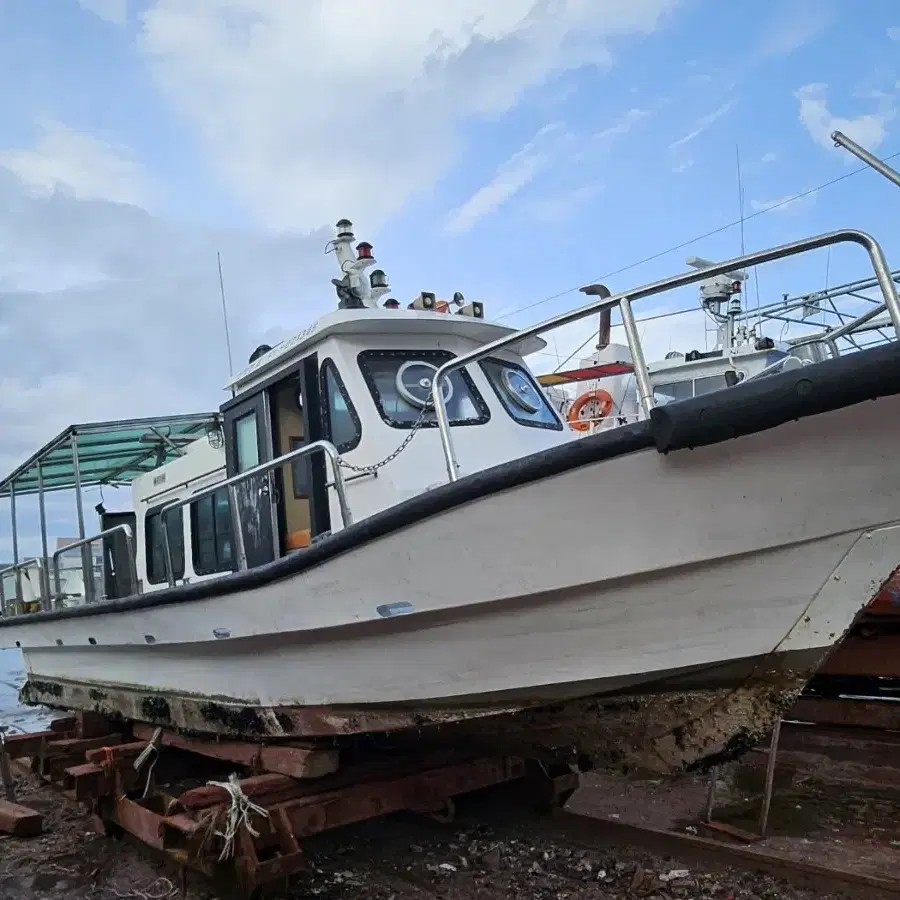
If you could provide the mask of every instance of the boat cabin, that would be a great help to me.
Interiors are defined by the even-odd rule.
[[[349,221],[341,220],[333,247],[343,277],[334,281],[339,307],[275,347],[260,346],[226,386],[231,396],[216,413],[198,416],[203,433],[165,445],[148,466],[131,472],[132,510],[116,519],[101,514],[100,531],[113,549],[100,585],[87,585],[82,598],[45,586],[44,595],[61,605],[190,583],[265,564],[311,545],[322,537],[446,482],[447,477],[431,392],[435,373],[448,360],[515,333],[515,329],[484,321],[482,304],[469,302],[460,294],[445,302],[424,291],[403,309],[395,299],[378,300],[389,291],[383,270],[365,271],[376,263],[369,243],[355,243]],[[453,433],[461,473],[474,472],[570,441],[575,437],[539,386],[523,358],[547,345],[542,338],[531,337],[450,374],[442,383],[441,394]],[[123,536],[131,533],[135,588],[131,589]],[[7,481],[11,485],[23,476],[15,473]],[[49,560],[46,581],[54,581]],[[99,478],[89,484],[113,483]]]

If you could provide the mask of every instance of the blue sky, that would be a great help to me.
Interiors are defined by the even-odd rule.
[[[331,258],[322,253],[331,223],[346,215],[373,244],[401,299],[425,289],[448,295],[456,289],[486,302],[487,314],[521,326],[577,304],[575,288],[737,220],[743,207],[748,251],[848,225],[873,232],[900,267],[900,237],[892,223],[900,194],[882,177],[867,171],[772,211],[767,206],[845,175],[860,165],[827,139],[836,127],[883,156],[900,150],[900,7],[887,0],[775,0],[746,4],[693,0],[507,0],[492,7],[476,0],[281,3],[270,0],[0,0],[0,69],[5,89],[0,129],[0,303],[0,464],[5,471],[70,421],[214,408],[227,373],[219,318],[215,251],[223,255],[238,365],[259,341],[299,328],[333,306]],[[859,248],[841,248],[760,270],[758,283],[764,299],[868,274]],[[720,259],[741,252],[741,228],[733,227],[608,279],[617,290],[682,270],[687,253]],[[594,327],[586,322],[557,341],[564,356]],[[693,303],[690,292],[652,302],[650,311]],[[739,152],[744,195],[739,201],[736,158]],[[657,345],[675,339],[657,330]],[[534,368],[553,367],[547,355]]]

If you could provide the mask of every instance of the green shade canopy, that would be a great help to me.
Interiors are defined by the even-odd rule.
[[[207,433],[208,429],[218,424],[217,413],[198,414],[73,425],[68,427],[7,476],[0,481],[0,497],[20,496],[38,492],[40,466],[44,491],[72,490],[77,486],[73,448],[77,448],[80,487],[128,484],[137,476],[153,470],[178,456],[180,448]]]

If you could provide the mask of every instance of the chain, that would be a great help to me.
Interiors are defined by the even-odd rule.
[[[338,458],[338,463],[341,467],[360,474],[373,474],[391,462],[401,454],[411,442],[426,421],[427,415],[433,407],[431,403],[431,393],[429,393],[422,411],[407,435],[397,448],[380,461],[374,464],[358,466],[348,462],[341,457]]]

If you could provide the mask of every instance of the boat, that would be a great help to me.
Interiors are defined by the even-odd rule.
[[[3,590],[0,647],[20,647],[28,670],[21,700],[62,710],[89,710],[192,734],[258,741],[478,745],[544,760],[566,755],[572,764],[666,773],[709,766],[741,754],[767,732],[895,569],[900,556],[900,486],[890,477],[900,428],[900,348],[896,342],[743,381],[725,390],[661,406],[655,399],[631,307],[664,291],[813,249],[850,242],[867,250],[894,334],[900,336],[900,308],[882,248],[870,235],[851,230],[827,233],[611,295],[519,331],[485,320],[483,303],[423,291],[401,309],[367,241],[356,244],[350,221],[340,220],[332,247],[342,275],[333,280],[338,307],[276,347],[261,346],[227,386],[231,396],[213,413],[70,426],[0,482],[14,512],[23,495],[38,494],[44,552],[39,610]],[[524,358],[544,346],[543,332],[614,307],[622,314],[639,401],[638,420],[582,437],[571,430],[546,398]],[[103,547],[102,579],[85,552],[83,594],[61,589],[57,553],[48,556],[43,497],[55,489],[74,489],[80,536],[64,549]],[[130,486],[132,509],[109,513],[101,503],[98,533],[87,534],[82,491],[93,484]]]

